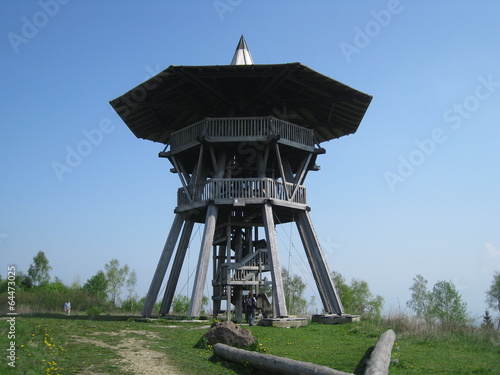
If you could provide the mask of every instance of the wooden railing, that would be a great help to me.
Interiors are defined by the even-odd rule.
[[[207,118],[184,128],[171,134],[170,146],[171,151],[197,141],[201,137],[213,137],[222,140],[230,141],[235,138],[247,137],[250,141],[252,137],[261,137],[278,136],[283,139],[304,145],[314,147],[315,141],[313,130],[282,120],[276,118],[272,116],[266,117],[246,117],[224,118]]]
[[[231,263],[221,263],[221,270],[222,274],[226,274],[229,276],[223,277],[227,283],[227,280],[234,281],[250,281],[251,279],[255,279],[259,272],[264,272],[269,271],[269,258],[267,249],[259,249],[248,255],[239,262]]]
[[[229,179],[211,179],[199,184],[187,186],[187,194],[183,187],[178,190],[178,206],[201,201],[229,198],[235,199],[254,198],[271,199],[287,201],[297,203],[306,204],[306,187],[301,185],[298,186],[292,183],[285,183],[268,178],[233,178]]]

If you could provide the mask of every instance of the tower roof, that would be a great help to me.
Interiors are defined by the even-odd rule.
[[[242,35],[240,39],[232,60],[231,65],[253,65],[254,63],[251,55],[243,35]]]
[[[137,137],[166,144],[170,141],[170,134],[205,118],[211,117],[266,116],[271,115],[314,130],[316,139],[320,142],[326,141],[355,133],[371,101],[372,97],[321,74],[299,63],[286,64],[223,65],[207,66],[172,66],[109,103]],[[240,41],[233,60],[239,60],[238,55],[245,56],[244,50],[248,52],[243,36]]]

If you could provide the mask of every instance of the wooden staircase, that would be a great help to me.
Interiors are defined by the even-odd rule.
[[[213,243],[214,251],[214,276],[212,283],[214,292],[212,297],[215,306],[220,305],[220,301],[227,301],[229,290],[231,303],[236,306],[240,303],[243,291],[255,290],[262,286],[272,283],[265,278],[264,279],[263,274],[271,271],[270,262],[267,246],[265,240],[251,241],[251,231],[246,231],[244,228],[236,226],[231,228],[228,241],[227,226],[216,229]]]

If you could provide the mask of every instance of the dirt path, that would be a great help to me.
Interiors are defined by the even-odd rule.
[[[122,358],[117,365],[125,371],[131,372],[138,375],[148,375],[152,374],[165,375],[184,375],[168,363],[168,359],[165,353],[146,348],[151,341],[158,338],[157,334],[149,331],[128,330],[124,330],[114,333],[99,333],[99,335],[105,334],[115,336],[124,336],[117,345],[111,345],[101,340],[92,338],[84,338],[77,336],[72,336],[76,341],[114,350]],[[132,337],[127,337],[129,333],[133,333],[147,337],[147,339]],[[82,373],[85,375],[100,375],[88,369]]]

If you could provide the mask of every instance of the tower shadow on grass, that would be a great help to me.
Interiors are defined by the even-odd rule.
[[[109,321],[123,321],[134,320],[140,318],[140,315],[103,315],[82,315],[84,314],[67,315],[63,313],[31,313],[29,314],[20,314],[17,316],[24,317],[40,318],[51,319],[79,320]]]

